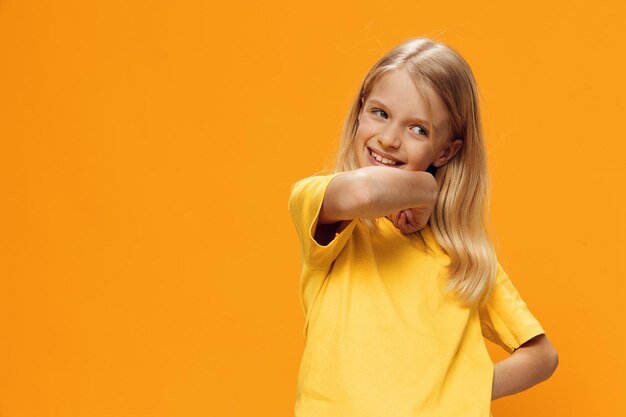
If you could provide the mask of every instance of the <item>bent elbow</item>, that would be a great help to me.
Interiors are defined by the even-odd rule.
[[[550,375],[551,375],[554,373],[558,366],[559,362],[559,357],[557,352],[555,351],[557,350],[553,350],[552,361],[552,371]]]
[[[546,364],[545,369],[546,373],[544,379],[545,380],[549,379],[557,369],[559,362],[559,357],[557,351],[552,347],[548,352],[546,356]]]

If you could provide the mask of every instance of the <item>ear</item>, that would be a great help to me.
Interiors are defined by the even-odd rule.
[[[463,140],[459,139],[455,139],[450,143],[443,149],[438,157],[432,163],[435,167],[439,167],[445,165],[448,161],[452,159],[461,148],[463,144]]]

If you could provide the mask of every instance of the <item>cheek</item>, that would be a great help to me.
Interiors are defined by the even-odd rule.
[[[355,136],[355,142],[360,143],[362,143],[365,139],[366,141],[366,130],[361,126],[360,125],[357,129]]]
[[[364,123],[360,123],[357,129],[356,136],[358,138],[365,139],[375,134],[375,130],[374,126],[366,121],[362,122]]]
[[[413,165],[418,165],[425,169],[432,158],[432,146],[425,144],[415,144],[407,148],[407,155]]]

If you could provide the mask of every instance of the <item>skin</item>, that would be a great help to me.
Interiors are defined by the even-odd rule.
[[[424,172],[431,164],[437,167],[444,165],[458,152],[463,143],[461,139],[452,140],[449,125],[449,116],[444,103],[436,94],[428,90],[432,115],[432,130],[429,130],[429,117],[426,102],[417,89],[409,73],[404,69],[398,69],[383,75],[374,86],[369,96],[362,107],[359,117],[359,125],[355,139],[358,160],[361,167],[381,164],[372,158],[370,151],[386,155],[400,163],[394,167],[403,170]],[[426,225],[434,204],[393,212],[387,216],[402,233],[407,234],[416,232]]]
[[[315,237],[321,245],[330,242],[343,221],[358,218],[373,218],[385,216],[404,234],[415,233],[426,225],[437,199],[437,185],[433,176],[425,171],[431,165],[441,167],[456,155],[463,143],[462,139],[452,139],[449,127],[449,116],[444,104],[438,96],[428,91],[431,108],[433,129],[429,132],[428,113],[425,100],[418,91],[406,70],[398,69],[385,74],[377,81],[362,107],[354,143],[360,168],[336,176],[328,185],[318,220]],[[494,374],[492,390],[492,400],[523,391],[549,378],[558,366],[558,356],[554,347],[544,333],[524,343],[507,358],[494,364]],[[370,154],[371,150],[396,162],[393,166],[377,162]],[[407,189],[420,191],[406,194]]]
[[[343,220],[388,216],[403,233],[413,233],[425,226],[436,201],[437,187],[433,176],[425,171],[431,164],[438,167],[448,162],[462,146],[462,139],[450,139],[449,117],[444,104],[436,94],[430,94],[433,125],[432,131],[428,130],[428,112],[426,104],[406,70],[398,69],[383,75],[376,83],[362,107],[354,143],[360,168],[337,176],[328,186],[317,225],[334,224]],[[371,149],[398,162],[391,170],[389,165],[379,163],[370,156]],[[406,195],[407,188],[421,191]]]
[[[541,334],[524,343],[507,358],[494,364],[494,375],[492,387],[492,401],[499,398],[515,394],[525,390],[541,382],[546,380],[553,374],[557,367],[559,362],[558,355],[555,348],[545,334]]]

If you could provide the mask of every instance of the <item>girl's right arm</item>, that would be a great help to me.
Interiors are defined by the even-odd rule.
[[[415,209],[429,208],[435,204],[438,194],[436,180],[430,173],[422,171],[407,171],[399,169],[375,166],[370,166],[342,173],[334,178],[327,187],[318,220],[318,224],[328,224],[358,218],[372,218],[381,217],[408,209]]]

